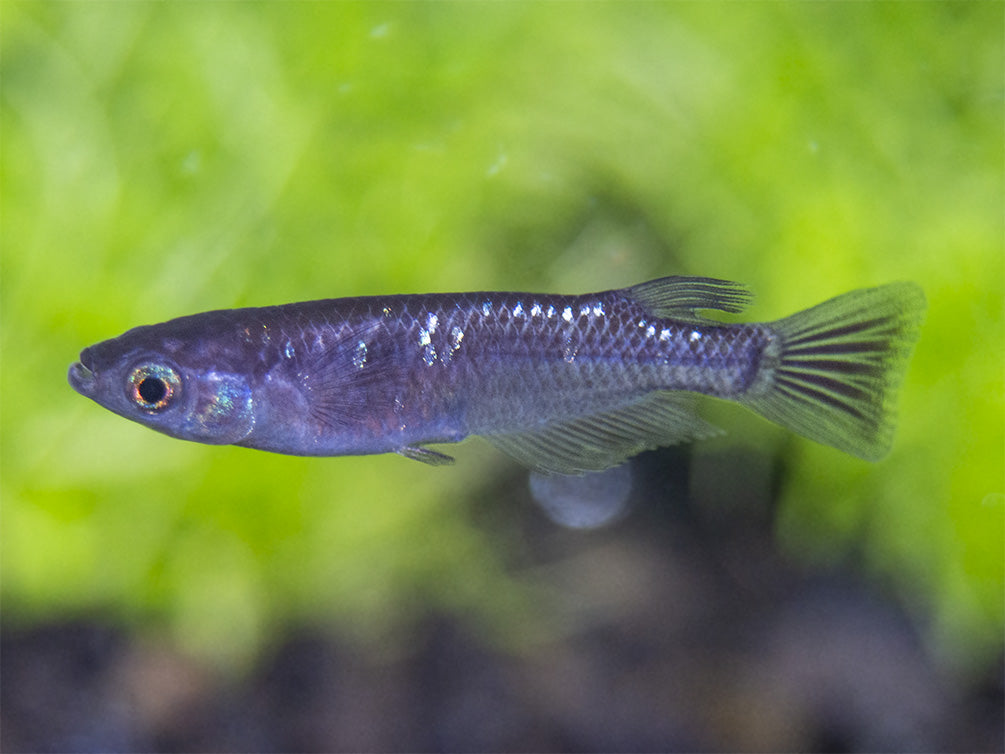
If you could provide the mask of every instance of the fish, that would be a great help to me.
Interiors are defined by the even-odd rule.
[[[725,323],[702,312],[741,313],[752,295],[739,283],[712,278],[673,276],[614,290],[578,295],[491,292],[368,296],[211,311],[138,327],[84,349],[67,374],[71,387],[110,411],[175,438],[209,444],[227,444],[298,456],[336,456],[393,453],[438,466],[454,459],[431,446],[481,436],[523,465],[542,473],[575,475],[608,469],[645,450],[711,437],[721,430],[699,417],[699,395],[736,402],[793,432],[867,461],[881,460],[892,446],[895,399],[926,308],[925,294],[916,283],[898,282],[849,292],[782,319],[760,323]]]

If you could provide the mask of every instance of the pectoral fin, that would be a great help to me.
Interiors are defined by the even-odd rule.
[[[388,405],[394,400],[390,389],[395,383],[400,366],[396,354],[395,344],[378,322],[368,322],[340,334],[337,341],[304,357],[299,375],[302,390],[314,421],[330,430],[337,431],[366,422],[378,408]]]

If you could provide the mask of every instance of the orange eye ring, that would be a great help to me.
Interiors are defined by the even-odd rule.
[[[154,364],[143,364],[133,369],[129,376],[127,390],[127,394],[132,403],[144,410],[153,413],[163,410],[170,406],[180,393],[181,389],[181,380],[176,371],[170,367]]]

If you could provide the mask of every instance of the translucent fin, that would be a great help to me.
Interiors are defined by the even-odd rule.
[[[742,402],[769,419],[793,431],[866,460],[877,461],[887,453],[892,442],[893,426],[892,404],[918,331],[926,304],[924,294],[915,283],[901,282],[875,288],[853,291],[769,325],[780,337],[765,351],[758,379]]]
[[[614,411],[589,415],[547,425],[538,430],[509,434],[487,435],[486,439],[524,465],[545,473],[576,474],[607,469],[645,450],[718,434],[719,430],[698,417],[694,408],[693,396],[678,392],[653,392],[630,404]]]
[[[394,379],[399,367],[394,355],[393,343],[387,342],[387,337],[377,324],[367,323],[347,332],[339,333],[337,342],[305,358],[299,374],[310,408],[311,416],[320,424],[334,431],[367,421],[374,411],[374,403],[380,392],[380,386],[394,384]],[[387,402],[393,401],[393,397],[387,396]]]
[[[455,460],[452,456],[417,445],[410,445],[397,449],[395,452],[407,458],[425,463],[431,465],[438,466],[454,464]]]
[[[700,310],[711,309],[734,313],[742,311],[750,301],[751,295],[747,288],[738,283],[710,278],[675,276],[653,280],[624,289],[623,293],[643,306],[652,316],[700,321],[708,321],[696,313]]]

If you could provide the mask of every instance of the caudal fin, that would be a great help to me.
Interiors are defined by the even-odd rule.
[[[854,291],[770,324],[779,339],[765,352],[758,380],[742,402],[771,420],[793,431],[866,460],[877,461],[889,451],[893,433],[893,399],[903,375],[926,305],[923,292],[915,283],[903,282]]]

